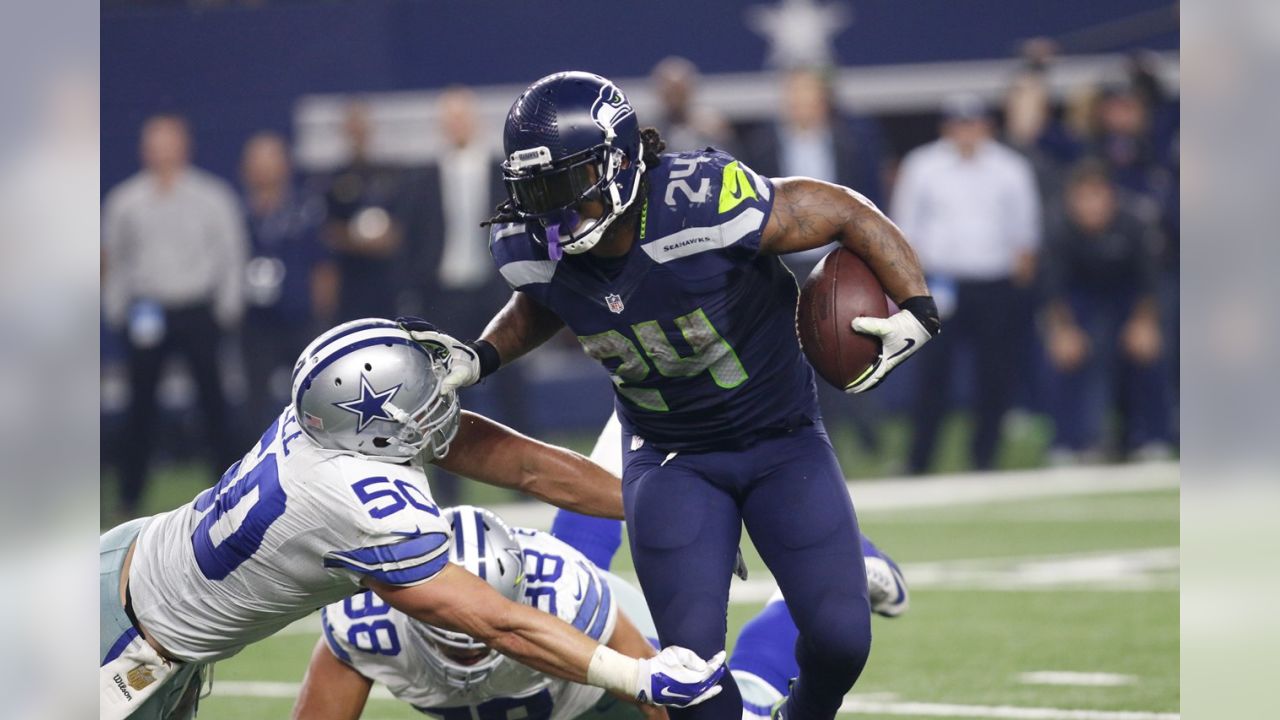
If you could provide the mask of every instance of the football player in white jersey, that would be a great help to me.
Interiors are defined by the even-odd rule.
[[[705,662],[683,648],[668,648],[653,658],[636,659],[607,648],[560,619],[505,598],[484,581],[447,561],[452,530],[432,500],[422,466],[425,461],[494,485],[517,488],[553,503],[595,515],[621,517],[619,481],[578,454],[536,442],[473,414],[461,418],[455,393],[440,388],[448,367],[389,320],[370,319],[344,324],[318,337],[303,353],[294,371],[292,402],[242,459],[189,505],[113,528],[100,538],[101,640],[100,694],[102,718],[192,718],[204,666],[234,654],[314,610],[367,588],[407,616],[482,640],[489,647],[551,675],[598,686],[647,702],[688,705],[710,698],[723,671],[723,654]]]
[[[374,682],[382,682],[396,698],[442,720],[519,717],[528,720],[640,720],[646,708],[625,702],[599,688],[558,679],[504,658],[470,637],[419,622],[383,602],[371,591],[328,605],[322,612],[323,635],[317,642],[293,716],[294,720],[355,720],[360,717]],[[463,505],[442,511],[454,530],[449,560],[482,578],[504,596],[555,615],[619,652],[636,656],[652,655],[656,632],[641,591],[594,563],[576,548],[544,531],[509,527],[491,511]],[[788,681],[798,673],[793,649],[798,633],[778,592],[762,611],[744,627],[730,665],[743,695],[743,720],[763,719],[786,694]],[[907,589],[894,565],[893,594],[873,604],[877,612],[894,616],[906,608]]]
[[[520,717],[529,720],[566,720],[586,715],[600,718],[602,708],[629,708],[631,717],[641,717],[634,707],[599,688],[555,678],[503,657],[472,637],[419,622],[381,601],[370,592],[328,605],[322,612],[323,636],[317,643],[293,717],[302,720],[356,720],[361,714],[373,682],[383,682],[397,698],[426,713],[447,720]],[[647,638],[656,635],[639,590],[593,564],[577,550],[543,531],[509,527],[491,511],[467,505],[443,510],[454,531],[449,560],[483,579],[503,596],[555,616],[623,654],[644,657],[655,654]],[[639,628],[628,617],[639,620]]]
[[[294,713],[294,720],[352,720],[359,717],[375,680],[384,684],[399,699],[444,720],[503,717],[513,710],[526,720],[568,720],[635,719],[649,710],[625,704],[597,689],[557,679],[507,661],[467,636],[456,636],[412,620],[368,593],[326,606],[322,612],[324,636],[318,641]],[[608,571],[621,540],[621,523],[558,511],[551,533],[522,528],[511,529],[489,510],[464,506],[445,510],[455,528],[451,560],[485,579],[507,597],[524,601],[584,628],[594,638],[623,653],[638,656],[651,652],[657,633],[640,590]],[[743,698],[743,720],[764,720],[787,693],[790,680],[799,674],[793,650],[798,633],[780,592],[775,592],[762,610],[742,628],[729,665]],[[897,564],[864,537],[863,548],[872,611],[886,617],[898,617],[909,608],[909,589]],[[616,416],[610,417],[596,442],[589,459],[616,475],[621,473],[621,430]],[[491,570],[495,560],[511,554],[513,544],[524,557],[524,579]],[[593,601],[592,596],[607,593],[605,600]]]

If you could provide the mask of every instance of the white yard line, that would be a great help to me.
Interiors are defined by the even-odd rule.
[[[1017,591],[1071,588],[1106,590],[1176,590],[1178,586],[1177,572],[1180,566],[1180,551],[1178,546],[1136,550],[1094,552],[1060,555],[979,559],[905,564],[902,569],[910,587],[920,589],[975,589]]]
[[[841,713],[956,718],[983,718],[997,720],[1179,720],[1179,714],[1132,711],[1107,711],[1015,706],[992,706],[892,701],[857,695],[846,698],[840,709]],[[214,681],[213,696],[288,699],[297,697],[300,683],[252,681]],[[384,686],[376,684],[369,697],[381,700],[395,699]]]
[[[1094,592],[1115,592],[1178,591],[1179,585],[1180,550],[1176,547],[1122,550],[1067,554],[964,559],[903,564],[902,569],[911,590],[968,590],[1014,592],[1029,592],[1059,590],[1080,590]],[[730,603],[759,605],[766,602],[777,589],[775,581],[763,567],[753,567],[748,581],[733,580],[730,587]],[[321,631],[318,613],[298,620],[281,630],[278,635],[318,635]],[[635,574],[618,573],[625,580],[638,585]]]
[[[842,713],[873,715],[888,715],[922,717],[963,718],[981,718],[985,720],[1179,720],[1179,714],[1138,711],[1110,711],[1039,707],[1009,706],[996,706],[911,702],[884,702],[864,700],[854,696],[845,700],[840,709]]]
[[[859,512],[875,512],[918,508],[949,507],[1067,496],[1112,494],[1174,489],[1180,485],[1180,470],[1177,463],[1151,463],[1127,465],[939,475],[918,479],[899,479],[849,482],[849,488]],[[511,525],[549,530],[556,509],[542,503],[527,502],[495,505],[489,507]]]
[[[1100,592],[1178,591],[1179,548],[1174,547],[1132,550],[1092,552],[1060,555],[970,559],[904,564],[902,569],[911,590],[968,590],[1018,592],[1058,590],[1082,590]],[[730,603],[754,604],[766,602],[777,588],[773,579],[763,568],[752,568],[749,581],[733,581],[730,588]],[[636,582],[633,575],[624,575],[630,582]]]
[[[1047,671],[1022,672],[1018,677],[1020,683],[1034,685],[1071,686],[1104,687],[1115,687],[1135,684],[1138,680],[1136,676],[1101,672]]]

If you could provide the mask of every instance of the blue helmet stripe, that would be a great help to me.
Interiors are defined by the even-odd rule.
[[[317,355],[325,348],[342,338],[358,332],[381,328],[398,328],[397,324],[390,321],[378,319],[372,319],[367,322],[355,321],[358,323],[335,334],[327,339],[323,343],[311,350],[309,355],[313,356]],[[296,365],[290,380],[296,380],[297,374],[301,369],[301,365]]]
[[[314,377],[330,365],[355,351],[368,347],[380,344],[397,344],[411,347],[429,356],[427,350],[417,343],[406,337],[394,335],[383,335],[354,342],[347,346],[334,352],[316,364],[298,385],[298,389],[294,401],[296,407],[301,407],[302,398]]]
[[[478,549],[478,560],[479,576],[483,579],[487,579],[487,571],[485,559],[486,549],[486,535],[483,518],[481,514],[477,512],[473,514],[475,521],[475,525]]]
[[[465,559],[465,536],[463,527],[461,521],[460,513],[454,512],[452,520],[452,524],[454,536],[453,538],[455,559],[457,563],[462,564]]]

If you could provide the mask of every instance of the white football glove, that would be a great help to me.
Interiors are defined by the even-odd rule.
[[[874,388],[899,364],[920,349],[932,336],[911,311],[901,310],[888,318],[881,318],[866,316],[855,318],[852,322],[852,329],[857,332],[878,337],[883,345],[876,362],[844,390],[848,393],[860,393]]]
[[[445,393],[475,384],[481,377],[481,368],[479,356],[473,348],[449,335],[436,330],[431,324],[416,318],[398,318],[397,322],[410,338],[438,357],[442,358],[446,364],[447,372],[442,381],[441,392]]]
[[[686,708],[701,703],[717,695],[723,688],[718,684],[725,671],[724,662],[726,654],[723,650],[705,662],[693,652],[683,647],[670,646],[663,649],[656,657],[638,660],[636,700],[652,704]]]

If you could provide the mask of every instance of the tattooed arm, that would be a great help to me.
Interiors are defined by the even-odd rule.
[[[929,295],[918,257],[899,229],[865,197],[845,187],[808,178],[794,177],[773,179],[777,197],[762,237],[761,252],[773,254],[786,254],[821,247],[836,239],[867,263],[895,303],[901,303],[909,298]]]
[[[520,291],[515,291],[508,302],[490,322],[483,333],[481,339],[491,344],[497,351],[501,364],[507,364],[537,347],[551,338],[565,324],[558,316],[537,301]]]
[[[777,196],[761,240],[761,252],[783,254],[821,247],[835,239],[865,261],[890,297],[902,310],[888,318],[860,317],[852,319],[852,331],[875,336],[882,342],[878,359],[845,388],[846,392],[859,393],[875,388],[899,364],[913,354],[942,328],[935,302],[929,295],[919,260],[899,229],[867,199],[848,188],[807,178],[774,179]]]

